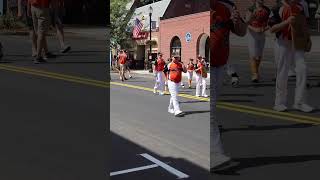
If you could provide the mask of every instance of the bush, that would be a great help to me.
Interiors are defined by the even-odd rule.
[[[11,13],[8,13],[0,17],[0,28],[6,30],[13,30],[20,29],[26,27],[26,26],[23,22],[18,20],[16,16]]]

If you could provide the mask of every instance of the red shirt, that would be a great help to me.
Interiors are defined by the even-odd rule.
[[[195,68],[193,63],[189,63],[188,65],[188,69],[187,70],[193,71],[194,69]]]
[[[172,62],[168,65],[169,73],[169,80],[170,80],[176,83],[180,83],[182,78],[182,68],[183,70],[182,64],[178,62],[179,63]]]
[[[290,6],[286,5],[282,6],[282,8],[280,8],[280,13],[279,11],[282,21],[288,20],[287,19],[291,16],[292,16],[303,13],[303,7],[299,4],[295,4]],[[283,38],[288,40],[292,40],[291,30],[291,26],[289,25],[288,25],[286,27],[281,30],[281,34]]]
[[[52,0],[28,0],[29,3],[33,6],[41,8],[49,8],[50,2]]]
[[[155,70],[158,71],[163,71],[166,63],[165,62],[162,58],[159,58],[157,61],[157,65],[155,66]]]
[[[211,62],[210,62],[212,67],[217,67],[225,65],[227,63],[229,56],[229,37],[230,31],[233,26],[231,19],[230,21],[231,14],[231,10],[224,4],[218,1],[215,6],[211,14],[210,22],[211,26],[210,31],[210,44],[211,50],[210,52]]]
[[[266,7],[261,7],[263,8],[256,9],[253,13],[253,18],[251,22],[250,21],[250,25],[256,28],[266,27],[267,25],[270,14],[270,10]]]
[[[195,72],[198,74],[202,74],[202,70],[204,66],[202,63],[198,63],[197,65],[197,69],[199,69],[199,70]]]
[[[127,56],[125,53],[121,53],[119,56],[119,63],[122,64],[126,64]]]

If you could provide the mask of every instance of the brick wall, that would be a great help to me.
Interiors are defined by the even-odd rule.
[[[176,36],[180,37],[181,45],[181,58],[183,62],[187,62],[189,58],[196,58],[197,54],[198,39],[205,33],[205,34],[209,35],[210,29],[209,25],[210,23],[210,15],[209,11],[205,12],[189,15],[163,20],[160,21],[159,47],[160,51],[164,54],[164,58],[166,59],[170,57],[170,48],[171,40]],[[192,36],[191,42],[187,43],[185,39],[186,32],[190,32]]]

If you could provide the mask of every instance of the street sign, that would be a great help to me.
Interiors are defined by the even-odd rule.
[[[187,43],[191,42],[192,36],[190,32],[188,32],[187,34],[186,32],[185,38]]]

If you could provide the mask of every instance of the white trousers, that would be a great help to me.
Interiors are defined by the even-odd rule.
[[[196,79],[196,96],[200,96],[200,92],[201,92],[201,96],[206,96],[206,78],[203,78],[201,75],[197,74]],[[201,89],[202,86],[202,91]]]
[[[192,80],[193,76],[193,71],[189,71],[187,72],[188,80]]]
[[[176,83],[170,80],[168,80],[168,89],[170,93],[171,96],[169,105],[168,109],[173,109],[174,111],[175,112],[180,111],[180,108],[178,100],[178,95],[180,84],[181,83]]]
[[[211,85],[210,92],[210,111],[211,109],[210,118],[210,156],[214,158],[214,154],[222,154],[224,153],[220,135],[220,132],[218,127],[218,123],[216,115],[216,104],[223,77],[222,78],[223,75],[224,67],[211,67],[210,70],[210,87]]]
[[[279,47],[277,67],[276,93],[275,101],[275,105],[287,105],[287,96],[288,72],[293,60],[296,65],[295,69],[296,75],[296,84],[295,95],[294,104],[300,104],[305,103],[306,97],[306,90],[307,70],[304,55],[304,51],[296,50],[292,49],[291,41],[279,39]]]
[[[165,87],[165,76],[163,72],[157,71],[156,74],[156,82],[154,88],[154,89],[159,90],[161,91],[159,92],[163,92]]]

